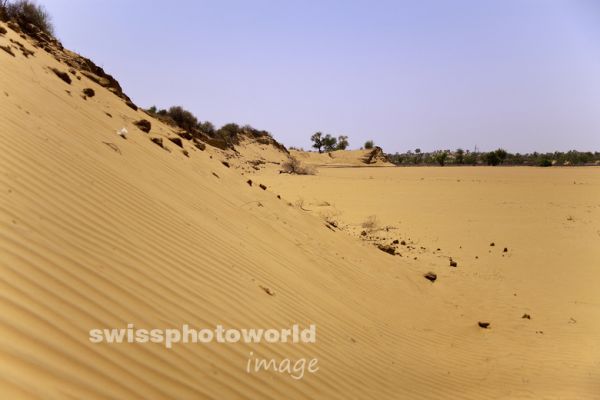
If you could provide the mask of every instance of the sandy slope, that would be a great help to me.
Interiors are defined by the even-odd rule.
[[[315,151],[308,152],[304,151],[291,150],[290,154],[300,160],[303,164],[307,165],[323,167],[358,167],[393,166],[393,164],[379,159],[373,160],[373,163],[367,165],[365,162],[372,150],[358,150],[338,151],[319,153]]]
[[[37,48],[34,57],[0,53],[0,133],[3,145],[0,161],[0,398],[88,399],[313,398],[333,399],[400,398],[591,398],[600,391],[598,366],[599,298],[597,292],[599,185],[596,170],[553,170],[541,177],[509,170],[341,169],[322,171],[315,177],[278,176],[271,167],[252,174],[253,186],[246,184],[250,172],[242,157],[262,157],[256,145],[246,144],[236,156],[210,148],[203,152],[184,142],[189,158],[165,138],[169,152],[150,142],[149,137],[173,137],[171,129],[154,120],[149,136],[131,125],[146,114],[128,108],[122,100],[84,77],[67,85],[47,68],[68,69]],[[124,327],[128,322],[140,327],[214,326],[275,328],[316,323],[318,331],[316,344],[187,344],[167,350],[160,344],[90,344],[87,333],[91,328]],[[427,248],[417,259],[387,255],[354,235],[357,223],[370,213],[400,229],[386,232],[401,239],[407,235]],[[320,371],[299,381],[271,372],[248,374],[244,369],[250,350],[263,357],[319,358]],[[327,199],[343,230],[327,228],[319,210],[305,211],[294,205],[299,196],[306,197],[306,210]],[[430,250],[438,244],[460,262],[458,270],[449,269],[446,258]],[[85,100],[79,95],[84,87],[94,87],[97,96]],[[440,278],[433,285],[420,274],[433,269]],[[476,324],[479,319],[490,319],[493,329],[481,330]],[[0,42],[4,46],[10,37],[31,46],[11,31]],[[130,130],[126,141],[115,134],[123,126]],[[487,242],[493,240],[499,245],[489,254]],[[521,320],[522,312],[531,312],[532,321]],[[499,248],[509,246],[509,255],[502,258]],[[457,175],[469,191],[458,190]],[[512,194],[503,200],[493,195],[498,192]],[[265,154],[266,162],[282,155]],[[220,162],[228,157],[231,169]],[[267,183],[265,192],[256,184]]]

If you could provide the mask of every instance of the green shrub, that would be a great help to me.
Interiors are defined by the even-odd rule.
[[[0,5],[1,10],[0,12],[1,16],[4,20],[8,20],[12,19],[16,21],[21,28],[28,33],[35,33],[30,30],[28,25],[30,24],[47,34],[53,36],[54,30],[50,16],[44,7],[30,0],[18,0],[14,2],[5,2]]]

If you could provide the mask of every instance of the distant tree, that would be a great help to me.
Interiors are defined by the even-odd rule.
[[[416,148],[415,151],[416,154],[420,154],[421,153],[421,149],[420,148]]]
[[[374,144],[373,140],[370,140],[366,141],[364,145],[364,149],[372,149],[374,148]]]
[[[336,149],[339,150],[346,150],[349,145],[348,136],[340,135],[337,140],[337,145]]]
[[[440,166],[444,166],[447,158],[448,154],[446,151],[440,151],[436,153],[434,157],[435,160]]]
[[[493,151],[485,154],[485,158],[487,165],[493,166],[497,166],[500,162],[500,159],[495,151]]]
[[[212,137],[215,133],[215,127],[210,121],[206,121],[198,124],[198,129],[202,132]]]
[[[500,164],[501,164],[506,160],[507,156],[508,153],[504,149],[500,148],[495,151],[495,152],[498,158]]]
[[[179,127],[191,133],[195,130],[198,124],[198,120],[191,112],[186,110],[180,106],[174,106],[169,108],[168,114]]]
[[[477,153],[467,151],[467,152],[464,157],[464,163],[468,165],[476,165],[477,163]]]
[[[326,152],[330,152],[336,150],[337,140],[336,138],[331,136],[330,134],[326,134],[322,139],[322,141],[323,147]]]
[[[455,153],[455,160],[456,164],[463,164],[464,162],[464,151],[462,148],[458,148]]]
[[[223,125],[216,133],[220,136],[227,141],[232,139],[241,132],[241,129],[239,125],[235,123],[230,123]]]
[[[312,147],[318,150],[319,153],[322,153],[323,142],[322,139],[322,134],[321,132],[317,132],[311,136],[311,140],[313,143]]]

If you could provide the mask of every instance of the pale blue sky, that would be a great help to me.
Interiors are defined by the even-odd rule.
[[[128,95],[141,107],[181,105],[193,111],[199,118],[220,125],[231,121],[271,131],[284,145],[309,147],[309,136],[317,130],[335,135],[348,134],[352,147],[359,147],[370,138],[390,152],[414,149],[462,148],[487,150],[502,147],[511,151],[600,150],[600,1],[589,0],[323,1],[227,1],[41,0],[54,19],[57,35],[66,47],[89,57],[118,79]]]

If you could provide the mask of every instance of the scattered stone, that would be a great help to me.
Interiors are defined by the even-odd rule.
[[[393,240],[392,244],[399,244],[399,240],[395,239],[397,240]]]
[[[393,246],[381,244],[378,244],[377,247],[382,251],[387,253],[391,255],[395,255],[396,253],[395,249]]]
[[[259,186],[262,190],[266,190],[267,188],[267,186],[263,184],[259,184]]]
[[[274,296],[275,295],[274,291],[267,287],[260,285],[258,286],[266,293],[270,296]]]
[[[164,148],[163,141],[164,140],[160,137],[154,137],[149,139],[151,140],[151,141],[162,148]]]
[[[13,54],[12,50],[10,46],[0,46],[0,49],[4,50],[6,52],[11,55],[11,56],[16,57],[14,53]]]
[[[5,35],[7,32],[6,28],[5,28],[1,26],[0,27],[0,35]]]
[[[504,253],[508,252],[508,248],[506,246],[503,250]]]
[[[219,179],[220,179],[219,175],[214,172],[212,172],[212,175],[218,178]]]
[[[484,329],[488,329],[490,325],[490,323],[489,322],[485,322],[479,321],[478,323],[479,327],[483,328]]]
[[[441,249],[439,248],[437,248],[437,251],[441,251]]]
[[[252,186],[253,183],[251,179],[250,178],[247,182],[248,185],[251,186]]]
[[[368,233],[364,230],[360,232],[361,236],[366,236],[367,234]]]
[[[230,164],[226,161],[221,161],[221,162],[225,167],[230,168]]]
[[[281,196],[279,195],[276,196],[278,197],[276,198],[281,199]]]
[[[427,272],[429,273],[424,274],[424,277],[430,281],[433,282],[435,282],[437,278],[437,276],[436,274],[432,272]]]
[[[146,133],[149,133],[151,129],[151,122],[145,119],[140,119],[142,120],[135,121],[133,124],[139,128],[142,131]]]
[[[490,244],[491,247],[494,247],[495,245],[494,241],[493,243],[492,241]]]
[[[452,260],[451,258],[450,261],[450,266],[453,267],[457,267],[457,262]]]
[[[184,149],[183,151],[182,149],[182,154],[185,156],[189,158],[189,153],[188,151]]]
[[[183,148],[183,144],[181,138],[177,137],[169,137],[168,139],[175,144],[180,147]]]
[[[404,246],[406,245],[406,241],[404,240],[403,240],[399,243]]]
[[[196,139],[195,138],[193,142],[195,147],[202,151],[204,151],[206,148],[206,144]]]
[[[66,72],[58,70],[57,68],[51,68],[51,69],[55,74],[57,76],[66,83],[69,84],[72,82],[70,77]]]
[[[524,315],[523,313],[522,319],[529,319],[530,321],[531,317],[529,314],[525,313]]]

